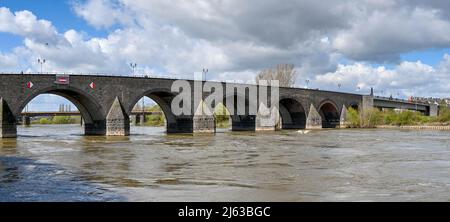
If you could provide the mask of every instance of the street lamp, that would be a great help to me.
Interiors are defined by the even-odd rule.
[[[133,70],[133,75],[135,75],[135,71],[137,67],[137,64],[135,63],[130,63],[130,66]]]
[[[37,60],[40,65],[40,67],[41,73],[40,71],[41,75],[43,73],[42,68],[43,64],[46,63],[46,59],[42,59],[38,58],[38,60]]]
[[[203,73],[202,77],[202,81],[206,81],[206,75],[209,71],[209,70],[204,68],[202,71],[202,75]]]

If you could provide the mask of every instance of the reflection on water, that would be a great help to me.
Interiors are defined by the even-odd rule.
[[[5,139],[0,141],[0,201],[32,200],[43,201],[108,201],[114,200],[143,201],[410,201],[433,200],[448,201],[450,189],[450,151],[449,144],[450,132],[438,131],[364,130],[333,130],[313,131],[308,134],[300,134],[295,131],[289,131],[257,133],[253,132],[243,133],[222,132],[215,135],[166,135],[163,128],[138,127],[132,129],[133,137],[94,137],[82,136],[82,129],[76,125],[56,126],[35,126],[28,128],[19,128],[20,137],[16,140]]]

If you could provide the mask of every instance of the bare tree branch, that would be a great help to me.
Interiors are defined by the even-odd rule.
[[[278,64],[276,68],[268,69],[266,69],[260,72],[256,77],[256,83],[257,83],[261,80],[278,80],[279,82],[279,86],[282,87],[289,87],[293,86],[295,82],[297,77],[297,73],[293,64]]]

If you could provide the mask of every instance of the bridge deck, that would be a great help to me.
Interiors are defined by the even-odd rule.
[[[374,97],[374,107],[383,108],[402,109],[415,110],[423,112],[425,112],[429,111],[430,104],[417,102],[409,101],[405,100],[397,99],[382,97]]]

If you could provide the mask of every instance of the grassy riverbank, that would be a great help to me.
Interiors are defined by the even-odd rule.
[[[54,117],[42,118],[38,120],[32,121],[31,124],[40,124],[44,125],[53,124],[75,124],[80,123],[81,120],[79,116],[56,116]]]
[[[419,112],[409,111],[397,112],[392,110],[386,111],[381,111],[377,109],[373,109],[362,115],[356,110],[350,107],[347,112],[347,122],[348,127],[353,128],[371,128],[379,126],[443,126],[450,125],[450,110],[446,108],[440,110],[439,116],[434,117],[426,116]]]
[[[145,126],[160,127],[165,126],[165,118],[164,114],[159,115],[146,115],[145,122]],[[146,111],[153,112],[160,112],[162,113],[162,109],[157,105],[155,105],[149,108],[146,108]]]

